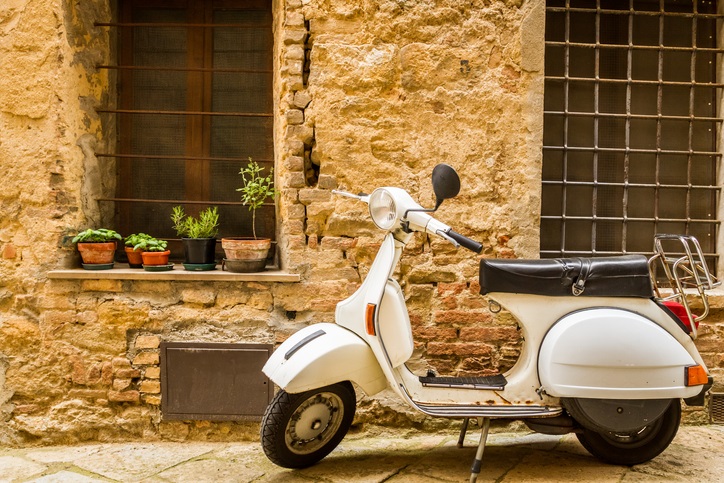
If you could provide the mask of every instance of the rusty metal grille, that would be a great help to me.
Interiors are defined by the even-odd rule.
[[[709,410],[710,422],[720,424],[724,424],[724,393],[714,393],[710,393]]]
[[[716,105],[723,85],[716,80],[717,61],[724,50],[717,47],[716,23],[719,18],[714,1],[566,0],[548,0],[546,10],[546,47],[541,246],[541,257],[613,255],[623,253],[651,253],[655,233],[673,233],[697,236],[710,264],[716,261],[715,249],[718,224],[716,209],[718,200],[717,167],[721,157],[717,144],[722,122]]]
[[[182,419],[187,420],[246,420],[259,421],[273,396],[273,383],[261,372],[273,349],[272,344],[178,342],[161,342],[161,363],[162,416],[164,420]]]

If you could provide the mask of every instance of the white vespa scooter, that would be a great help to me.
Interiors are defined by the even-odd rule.
[[[368,203],[373,222],[387,233],[364,282],[354,294],[336,306],[336,324],[316,323],[295,333],[275,351],[262,370],[280,389],[266,410],[261,427],[262,446],[270,461],[289,469],[311,466],[337,447],[351,425],[356,407],[354,384],[370,396],[389,386],[411,407],[429,416],[463,419],[460,447],[470,418],[478,418],[482,432],[470,479],[474,482],[479,474],[490,418],[522,419],[534,431],[550,434],[574,432],[587,451],[608,463],[630,465],[646,462],[661,453],[673,439],[680,423],[681,401],[701,406],[713,381],[691,338],[696,337],[696,324],[704,317],[692,313],[684,290],[694,285],[707,308],[705,291],[718,284],[709,273],[697,242],[689,237],[662,237],[656,240],[657,253],[650,262],[644,255],[540,260],[480,260],[480,292],[488,295],[493,312],[505,307],[517,320],[524,340],[519,359],[509,372],[489,377],[440,377],[431,372],[424,376],[414,375],[405,365],[414,349],[409,317],[400,285],[391,277],[404,248],[414,232],[425,232],[479,253],[483,247],[429,215],[446,199],[458,195],[460,179],[452,167],[442,164],[434,168],[432,180],[437,202],[434,210],[422,209],[403,188],[378,188],[370,195],[335,192]],[[672,295],[664,299],[650,276],[650,265],[660,262],[673,284]],[[684,256],[671,259],[662,249],[671,240],[683,243]]]

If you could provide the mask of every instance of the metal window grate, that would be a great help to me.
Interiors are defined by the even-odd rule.
[[[651,253],[655,233],[693,234],[700,242],[710,264],[715,260],[717,222],[717,165],[721,158],[716,144],[723,120],[716,111],[717,97],[724,84],[716,82],[717,55],[724,53],[716,44],[716,3],[708,0],[548,0],[546,10],[546,46],[541,257],[610,255],[624,253]]]

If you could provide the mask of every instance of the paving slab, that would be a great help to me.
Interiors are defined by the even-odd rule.
[[[77,472],[66,470],[62,470],[45,476],[43,476],[30,480],[36,483],[105,483],[109,480],[86,476]]]
[[[0,448],[0,483],[23,483],[30,482],[53,483],[137,482],[148,483],[220,483],[231,482],[278,483],[341,482],[364,483],[422,483],[467,481],[479,435],[472,428],[462,449],[457,447],[457,434],[450,430],[427,433],[376,429],[352,433],[326,458],[315,466],[300,470],[291,470],[277,467],[266,458],[258,442],[213,443],[207,442],[172,442],[110,443],[34,448]],[[724,426],[683,426],[674,441],[664,453],[650,462],[632,467],[607,465],[594,458],[581,447],[574,435],[554,436],[523,432],[491,432],[485,452],[482,472],[478,480],[482,483],[547,482],[645,483],[670,481],[724,483]]]
[[[7,483],[24,479],[34,475],[42,473],[47,467],[41,464],[35,463],[24,458],[13,456],[0,456],[0,483]]]
[[[159,443],[127,443],[69,446],[63,446],[28,450],[25,454],[28,459],[48,464],[57,463],[69,463],[90,474],[97,475],[114,481],[139,481],[157,474],[162,471],[211,451],[217,447],[213,444],[203,443],[194,443],[190,444],[157,442]]]

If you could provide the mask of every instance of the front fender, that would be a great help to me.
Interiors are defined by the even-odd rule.
[[[386,387],[386,379],[369,345],[353,332],[338,325],[327,323],[321,323],[306,327],[294,334],[277,348],[265,365],[262,370],[274,383],[289,393],[297,393],[347,380],[352,381],[362,388],[367,395],[375,394]]]

